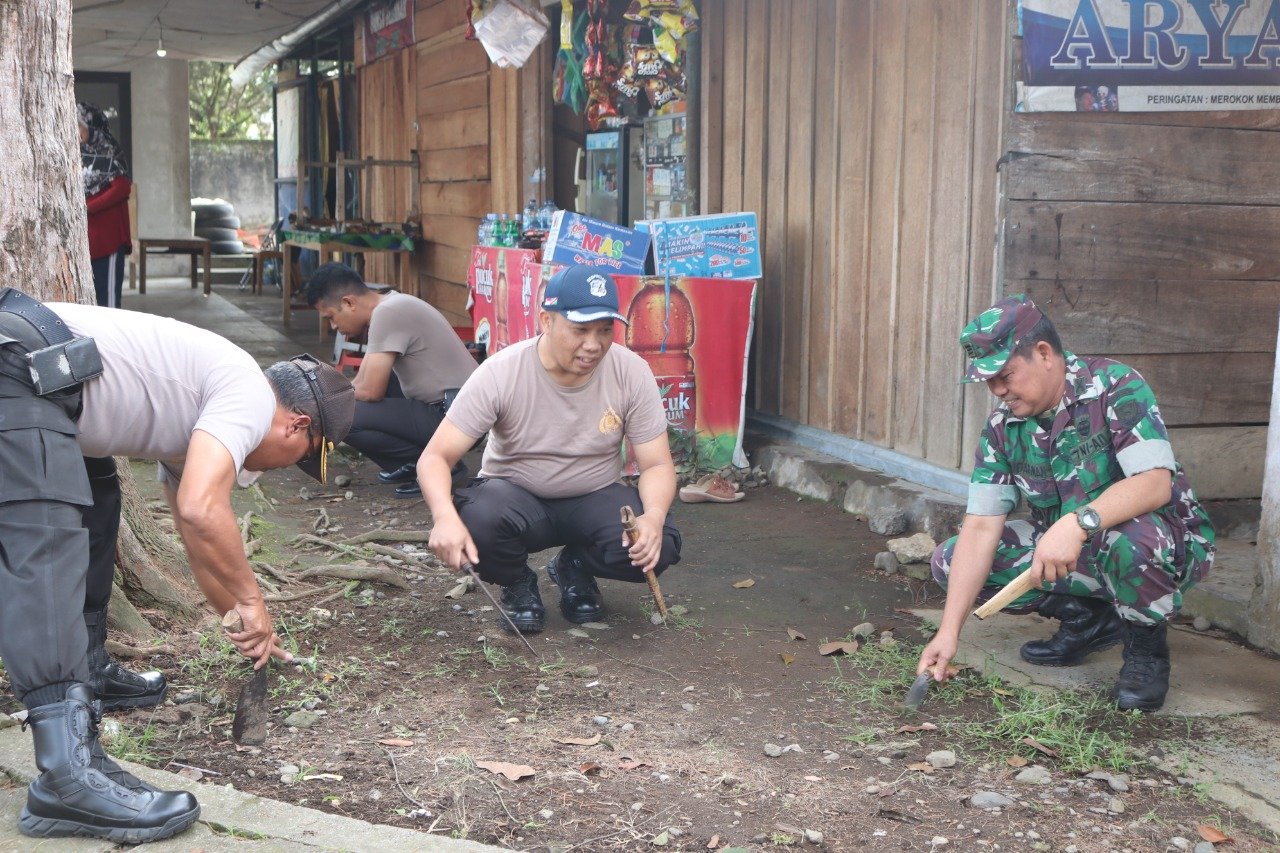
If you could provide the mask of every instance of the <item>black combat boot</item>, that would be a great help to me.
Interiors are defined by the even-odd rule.
[[[526,566],[523,575],[510,585],[504,586],[500,602],[502,608],[522,634],[539,633],[544,629],[545,609],[539,593],[537,575]],[[510,627],[505,620],[499,620],[502,627],[509,632]]]
[[[379,471],[377,475],[378,482],[385,484],[396,484],[409,482],[416,479],[416,463],[410,463],[401,466],[395,469]]]
[[[29,787],[27,803],[20,815],[19,830],[31,837],[83,837],[102,838],[118,844],[137,844],[165,839],[188,828],[199,817],[199,805],[190,793],[132,789],[116,782],[94,766],[96,754],[101,752],[92,691],[88,685],[76,684],[67,690],[65,700],[31,709],[26,722],[33,730],[36,762],[42,773]]]
[[[163,701],[167,692],[167,683],[162,673],[153,670],[141,673],[135,673],[121,666],[110,657],[105,648],[107,625],[107,610],[83,613],[88,636],[88,662],[90,670],[90,683],[104,710],[153,706]]]
[[[1112,692],[1118,707],[1123,710],[1139,709],[1145,711],[1155,711],[1162,707],[1168,691],[1171,665],[1167,638],[1168,622],[1162,622],[1154,626],[1126,621],[1124,625],[1124,663]]]
[[[1020,649],[1020,655],[1026,661],[1035,665],[1062,667],[1077,665],[1092,653],[1111,647],[1122,641],[1122,621],[1111,603],[1098,599],[1060,594],[1049,594],[1039,607],[1038,612],[1042,615],[1060,620],[1059,629],[1050,639],[1026,642]]]
[[[565,619],[576,624],[598,621],[603,612],[603,600],[595,578],[583,563],[580,557],[567,546],[547,564],[546,568],[549,578],[561,588],[560,609]]]

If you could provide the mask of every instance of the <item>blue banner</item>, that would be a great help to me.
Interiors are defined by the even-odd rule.
[[[1019,110],[1132,111],[1252,109],[1280,107],[1280,0],[1019,0],[1019,25],[1023,43],[1023,79],[1019,84]]]

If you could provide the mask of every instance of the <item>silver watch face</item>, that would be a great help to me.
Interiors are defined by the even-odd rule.
[[[1101,525],[1101,520],[1097,511],[1091,508],[1085,508],[1076,512],[1083,528],[1091,532],[1097,531]]]

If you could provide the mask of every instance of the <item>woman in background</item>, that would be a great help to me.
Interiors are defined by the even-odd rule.
[[[96,106],[78,103],[78,113],[83,173],[86,197],[90,253],[97,305],[120,308],[125,255],[131,251],[130,221],[127,204],[132,186],[119,144],[111,132],[106,115]]]

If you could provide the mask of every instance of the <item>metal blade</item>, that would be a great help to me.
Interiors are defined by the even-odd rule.
[[[928,692],[931,675],[927,671],[918,675],[913,682],[903,701],[903,706],[909,709],[914,710],[918,709],[926,697]]]
[[[255,672],[242,688],[232,723],[232,737],[236,743],[253,746],[260,746],[265,742],[267,734],[267,724],[269,715],[267,681],[267,666],[263,666]]]
[[[471,563],[464,559],[461,563],[461,567],[474,579],[476,586],[484,592],[495,608],[502,616],[510,628],[521,640],[535,658],[541,661],[541,657],[524,636],[497,600],[486,584],[480,579]]]

